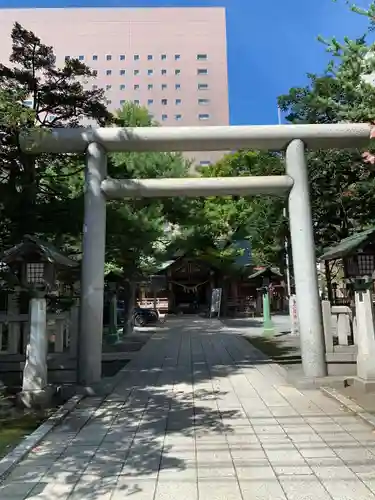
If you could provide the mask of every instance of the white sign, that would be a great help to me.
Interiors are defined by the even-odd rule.
[[[210,315],[211,317],[212,313],[217,313],[218,317],[220,316],[222,290],[221,288],[217,288],[212,290],[212,291]]]
[[[289,311],[291,322],[291,334],[297,335],[299,332],[299,326],[297,310],[297,306],[296,295],[291,295],[289,299]]]

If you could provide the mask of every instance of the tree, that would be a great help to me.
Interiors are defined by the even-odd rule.
[[[332,60],[321,75],[309,74],[309,83],[304,87],[291,88],[287,95],[279,96],[279,106],[287,114],[286,119],[292,123],[375,122],[375,89],[372,76],[375,72],[375,46],[367,44],[365,35],[355,41],[345,38],[343,44],[335,39],[321,40],[332,55]],[[309,152],[307,156],[311,193],[315,239],[319,252],[325,247],[335,243],[356,231],[375,223],[375,171],[365,163],[368,153],[358,150],[330,150],[326,151]]]
[[[82,82],[94,75],[88,67],[76,59],[66,60],[62,68],[56,67],[56,59],[52,48],[44,45],[36,35],[15,22],[11,35],[12,41],[11,65],[0,64],[0,109],[5,112],[0,117],[0,154],[2,182],[0,186],[1,210],[1,221],[7,221],[8,231],[2,233],[3,247],[15,243],[26,233],[45,234],[51,239],[62,239],[60,235],[79,235],[82,227],[82,210],[76,209],[81,207],[84,159],[82,155],[52,155],[42,154],[36,157],[24,154],[21,150],[18,142],[19,132],[24,128],[77,126],[84,119],[103,125],[112,122],[112,116],[107,110],[104,104],[102,90],[86,90]]]
[[[166,254],[169,244],[174,240],[174,233],[165,229],[173,222],[181,223],[189,212],[189,206],[186,200],[176,198],[169,200],[112,200],[107,203],[107,250],[106,255],[107,267],[118,274],[125,291],[127,318],[131,318],[134,304],[133,300],[136,280],[143,276],[148,276],[156,271],[161,261],[166,259]],[[115,153],[109,156],[108,172],[112,178],[139,178],[180,177],[188,175],[190,164],[181,154],[156,152],[141,153],[130,152],[126,153]],[[116,121],[119,126],[126,127],[157,126],[158,124],[152,120],[146,108],[130,103],[126,103],[116,114]],[[125,328],[130,328],[129,321]]]
[[[203,260],[207,260],[225,275],[237,273],[235,262],[238,256],[238,249],[234,242],[245,239],[251,239],[253,263],[265,265],[281,265],[282,260],[283,238],[285,231],[283,215],[283,207],[285,202],[282,198],[263,196],[249,197],[227,196],[225,197],[212,197],[196,200],[193,220],[189,218],[189,223],[182,235],[184,248],[188,248]],[[217,163],[203,168],[202,175],[206,177],[218,177],[260,175],[276,175],[282,173],[284,168],[279,155],[271,153],[248,151],[240,151],[236,153],[227,155]]]

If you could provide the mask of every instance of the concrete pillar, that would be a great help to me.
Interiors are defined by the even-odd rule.
[[[26,406],[32,406],[33,402],[39,399],[46,388],[48,381],[47,377],[48,373],[47,362],[48,347],[46,305],[46,299],[42,297],[30,299],[30,336],[26,351],[26,360],[23,373],[22,392],[22,399]]]
[[[287,174],[294,179],[294,184],[289,196],[289,214],[297,305],[297,310],[299,322],[302,360],[303,369],[305,377],[322,377],[327,375],[323,326],[317,274],[315,248],[312,223],[311,207],[309,197],[309,186],[304,144],[301,140],[295,139],[288,145],[286,152],[286,166]]]
[[[105,151],[99,144],[91,143],[87,150],[87,163],[85,177],[84,209],[83,247],[81,286],[81,306],[80,329],[78,343],[78,377],[81,384],[87,386],[99,382],[101,378],[103,310],[104,272],[106,220],[106,200],[101,188],[101,183],[107,175],[107,156]]]
[[[355,294],[355,298],[357,325],[357,346],[358,350],[357,359],[357,376],[364,381],[375,381],[375,339],[374,316],[374,309],[372,301],[372,280],[367,286],[363,286],[362,290],[356,291]]]

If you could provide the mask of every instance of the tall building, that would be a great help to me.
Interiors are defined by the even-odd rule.
[[[126,100],[148,107],[150,113],[161,125],[184,126],[229,125],[225,8],[98,8],[0,9],[0,61],[5,63],[9,58],[11,47],[10,32],[15,21],[19,22],[25,28],[34,32],[46,44],[54,47],[58,65],[63,63],[65,58],[79,58],[94,70],[97,78],[86,85],[105,89],[108,109],[117,110]],[[213,152],[198,152],[189,154],[198,164],[203,165],[217,160],[223,153]]]

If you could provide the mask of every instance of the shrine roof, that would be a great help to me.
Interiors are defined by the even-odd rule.
[[[279,278],[283,276],[276,268],[266,267],[265,268],[259,269],[255,272],[247,277],[247,279],[252,279],[266,275],[272,275]]]
[[[363,231],[355,233],[352,235],[340,241],[337,245],[326,248],[323,253],[319,259],[321,261],[326,261],[338,259],[348,256],[352,254],[369,243],[374,239],[375,233],[375,227],[371,227]]]
[[[17,259],[26,257],[29,252],[34,251],[38,252],[43,255],[46,260],[48,261],[64,267],[73,268],[79,265],[79,262],[68,257],[55,248],[53,245],[34,236],[25,235],[20,243],[5,251],[0,258],[3,263],[8,264]]]

